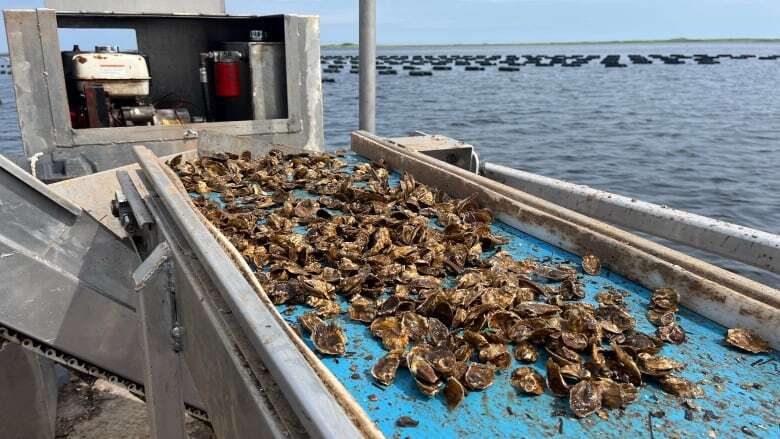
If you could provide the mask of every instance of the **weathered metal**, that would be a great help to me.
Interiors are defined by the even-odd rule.
[[[780,236],[671,208],[604,191],[519,170],[488,162],[483,164],[483,175],[497,181],[594,218],[674,241],[780,274]]]
[[[373,133],[376,129],[376,0],[359,0],[359,54],[360,58],[359,81],[359,129]]]
[[[173,273],[170,248],[167,243],[161,242],[132,274],[138,296],[139,329],[144,360],[144,378],[147,412],[149,416],[152,439],[186,439],[182,385],[182,371],[183,365],[172,332],[176,324]]]
[[[131,274],[138,262],[137,256],[111,232],[84,211],[38,182],[5,159],[0,157],[0,246],[0,320],[2,324],[56,350],[67,353],[136,383],[143,383],[142,363],[138,355],[138,341],[136,303]],[[192,405],[202,407],[189,374],[185,371],[185,400]],[[103,201],[108,204],[113,195],[108,195]],[[85,191],[92,186],[86,180]]]
[[[290,340],[278,319],[257,298],[256,294],[236,267],[225,255],[219,244],[205,227],[180,190],[170,178],[154,154],[145,147],[135,147],[135,152],[152,189],[159,198],[180,232],[184,234],[185,239],[235,318],[242,332],[291,405],[309,434],[315,437],[361,437],[362,435],[345,411],[330,393],[294,344]],[[185,326],[197,331],[197,325],[182,321]],[[209,406],[210,412],[220,408]]]
[[[441,135],[431,135],[419,132],[412,136],[388,138],[387,141],[407,149],[413,150],[466,170],[475,171],[478,167],[478,160],[473,146],[469,144]]]
[[[225,14],[224,0],[200,0],[174,1],[136,0],[129,2],[115,2],[109,5],[100,0],[45,0],[44,7],[62,11],[75,11],[104,12],[108,10],[117,13],[163,13],[170,14],[174,13],[191,15],[198,14]]]
[[[688,256],[681,257],[689,263],[678,264],[669,260],[680,255],[657,244],[652,254],[632,243],[642,243],[641,239],[627,232],[606,226],[602,223],[508,187],[415,152],[399,148],[370,133],[356,132],[352,138],[352,148],[358,153],[375,160],[382,159],[392,168],[412,173],[419,181],[443,188],[452,195],[462,197],[477,194],[479,202],[494,211],[499,219],[520,230],[551,244],[579,255],[590,253],[597,254],[607,267],[648,288],[673,287],[680,292],[683,304],[696,312],[725,326],[743,326],[754,330],[776,347],[780,346],[780,336],[775,329],[780,325],[780,307],[776,305],[780,292],[736,275],[731,276],[729,284],[714,281],[700,273],[717,274],[718,269]]]
[[[26,157],[41,152],[46,154],[38,160],[39,177],[49,182],[100,171],[131,163],[133,159],[129,146],[143,142],[159,156],[194,148],[198,130],[211,129],[234,135],[250,137],[258,143],[271,144],[278,143],[298,145],[309,150],[321,150],[324,146],[318,17],[290,15],[264,17],[250,16],[155,14],[91,13],[56,12],[50,9],[5,11],[5,16],[22,139]],[[254,95],[255,119],[250,120],[162,126],[144,126],[114,129],[73,129],[70,121],[65,80],[57,33],[62,28],[123,28],[136,30],[139,51],[149,56],[152,80],[152,94],[174,93],[194,100],[201,95],[198,68],[184,69],[180,66],[198,66],[200,51],[209,50],[212,41],[231,41],[237,25],[248,27],[259,26],[274,34],[276,43],[254,43],[275,45],[270,56],[249,56],[260,63],[283,63],[280,84],[270,85],[270,81],[279,79],[280,66],[255,68],[254,73],[261,76],[263,93]],[[258,102],[259,97],[267,98],[269,107]],[[280,101],[282,94],[286,95],[286,108]]]
[[[55,437],[57,416],[57,384],[53,365],[50,360],[30,352],[15,344],[9,344],[0,350],[0,386],[0,426],[2,426],[2,436],[10,438],[50,439]]]

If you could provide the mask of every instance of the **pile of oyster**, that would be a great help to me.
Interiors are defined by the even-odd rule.
[[[574,415],[584,417],[594,413],[606,418],[605,408],[622,408],[636,399],[638,391],[649,379],[658,382],[665,391],[681,397],[700,397],[703,391],[695,384],[674,374],[684,368],[683,363],[658,355],[665,343],[683,343],[686,334],[676,321],[678,294],[667,288],[654,290],[647,318],[658,327],[656,335],[637,331],[635,318],[622,303],[627,292],[607,289],[594,295],[596,305],[585,302],[584,278],[599,274],[602,265],[595,255],[585,255],[581,267],[552,261],[516,260],[500,247],[508,241],[492,229],[493,214],[476,203],[474,197],[458,200],[403,175],[398,185],[390,185],[389,172],[381,163],[348,165],[335,155],[285,155],[276,151],[262,157],[226,155],[204,157],[187,164],[176,158],[169,163],[193,197],[197,207],[232,243],[253,267],[267,294],[275,304],[302,305],[312,309],[299,317],[299,325],[322,355],[344,355],[348,340],[334,318],[346,312],[348,318],[365,323],[387,351],[370,372],[380,385],[391,385],[399,368],[408,369],[422,394],[432,397],[440,392],[452,410],[471,392],[484,390],[494,383],[496,371],[511,368],[513,358],[526,365],[505,374],[517,390],[529,395],[551,394],[568,398]],[[547,358],[545,377],[532,367],[542,353]]]

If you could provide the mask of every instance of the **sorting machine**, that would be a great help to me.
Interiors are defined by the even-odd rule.
[[[706,397],[692,402],[675,399],[650,384],[640,391],[640,400],[607,419],[574,419],[548,395],[529,399],[516,394],[503,374],[482,395],[469,395],[459,409],[449,411],[440,399],[429,399],[416,392],[408,374],[399,373],[397,386],[377,387],[365,373],[354,380],[352,367],[364,373],[383,350],[362,328],[346,326],[349,357],[319,357],[299,335],[284,312],[269,301],[247,265],[227,240],[197,212],[175,174],[164,163],[176,153],[190,160],[198,154],[251,151],[255,156],[276,148],[289,153],[322,149],[318,21],[305,16],[233,17],[207,7],[195,16],[167,13],[77,13],[49,10],[5,12],[26,155],[44,154],[34,172],[58,182],[48,185],[5,158],[0,158],[0,388],[0,423],[4,437],[54,437],[56,398],[53,364],[116,383],[146,401],[153,438],[184,438],[184,413],[209,421],[219,438],[280,437],[354,438],[373,437],[593,436],[690,437],[778,434],[778,354],[747,356],[723,345],[725,327],[753,328],[776,348],[780,347],[780,292],[472,172],[480,167],[471,147],[436,135],[386,139],[361,130],[353,134],[350,161],[380,160],[396,172],[408,172],[419,181],[461,198],[475,194],[478,202],[495,213],[500,231],[512,239],[505,249],[516,257],[576,259],[587,252],[599,255],[606,269],[587,288],[615,287],[630,292],[632,313],[641,315],[651,288],[670,287],[680,292],[683,308],[679,313],[690,340],[669,354],[688,365],[684,376],[702,384]],[[148,62],[150,95],[175,87],[164,54],[177,47],[192,68],[182,70],[176,58],[176,74],[190,79],[178,85],[193,103],[202,96],[201,115],[207,122],[77,129],[70,117],[66,78],[56,37],[56,27],[134,27],[139,33],[139,56]],[[251,84],[254,119],[208,122],[206,99],[245,97],[242,84]],[[286,83],[287,111],[258,119],[260,90]],[[282,75],[245,83],[244,76],[266,75],[251,67],[255,56],[266,60],[265,50],[286,63]],[[76,179],[65,164],[93,160]],[[95,78],[104,92],[113,102],[110,82]],[[399,416],[414,417],[415,427],[399,425]],[[258,38],[283,46],[283,56]],[[141,104],[143,93],[134,92],[129,103]],[[60,172],[46,171],[46,166],[61,166]],[[245,42],[231,37],[234,30]]]

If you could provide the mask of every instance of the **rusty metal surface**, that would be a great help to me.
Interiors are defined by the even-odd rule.
[[[766,270],[780,274],[780,236],[762,231],[643,201],[527,172],[492,163],[484,163],[482,175],[502,183],[527,192],[554,203],[598,219],[704,250]]]

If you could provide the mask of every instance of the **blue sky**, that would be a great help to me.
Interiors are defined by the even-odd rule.
[[[742,37],[763,37],[780,38],[780,0],[378,0],[378,39],[380,43],[482,43],[638,39]],[[228,13],[285,13],[316,14],[321,16],[322,43],[357,42],[357,0],[227,0]],[[26,8],[41,7],[44,0],[0,0],[1,8]],[[5,29],[0,36],[0,51],[6,51]]]

